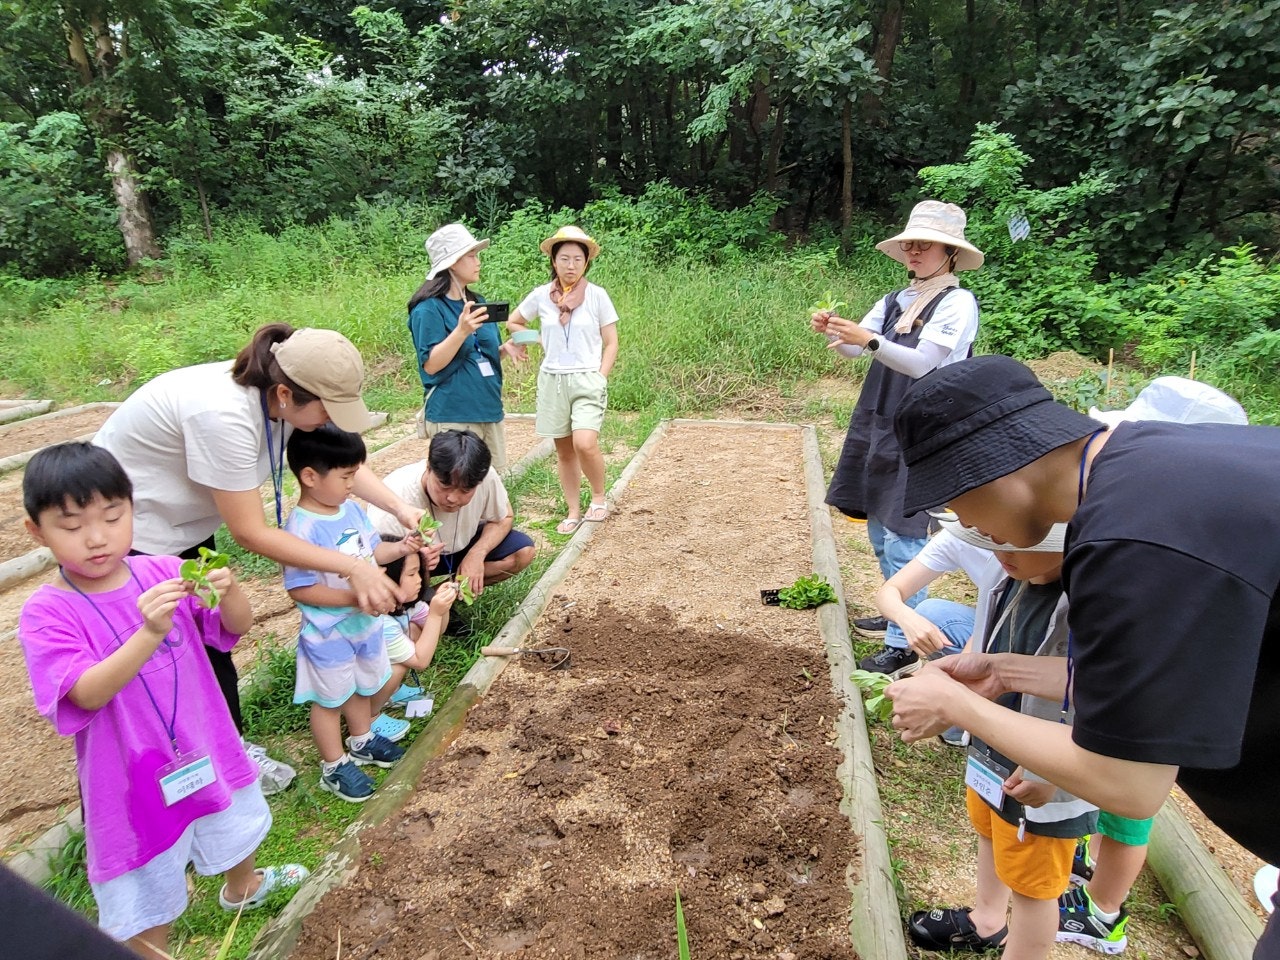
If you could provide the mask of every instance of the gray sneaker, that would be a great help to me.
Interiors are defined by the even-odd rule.
[[[294,768],[282,762],[270,758],[263,746],[246,741],[242,741],[247,754],[259,769],[259,784],[265,797],[282,792],[290,785],[296,775]]]

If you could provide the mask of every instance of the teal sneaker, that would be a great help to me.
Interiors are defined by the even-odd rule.
[[[1085,887],[1077,887],[1061,895],[1059,899],[1059,927],[1056,936],[1057,942],[1068,942],[1084,946],[1097,952],[1109,955],[1118,955],[1126,949],[1128,913],[1122,906],[1117,918],[1110,922],[1102,920]]]

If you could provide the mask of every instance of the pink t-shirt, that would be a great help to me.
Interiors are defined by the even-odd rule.
[[[117,590],[87,596],[48,585],[40,587],[22,608],[19,632],[38,709],[62,736],[74,736],[85,819],[89,880],[99,884],[143,865],[174,844],[191,822],[229,807],[232,792],[255,782],[259,771],[245,753],[201,641],[221,650],[230,650],[239,637],[223,629],[218,611],[208,611],[192,597],[178,603],[172,632],[133,679],[99,710],[86,710],[74,704],[67,695],[81,675],[116,649],[143,624],[136,600],[147,588],[178,575],[178,558],[139,556],[126,560],[136,577]],[[172,722],[180,752],[210,757],[217,781],[166,807],[159,783],[160,769],[176,760],[166,728]]]

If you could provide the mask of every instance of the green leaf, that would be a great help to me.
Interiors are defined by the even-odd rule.
[[[790,609],[806,609],[819,606],[825,603],[837,601],[837,597],[830,583],[820,575],[814,574],[798,578],[790,587],[782,588],[778,593],[780,606]]]

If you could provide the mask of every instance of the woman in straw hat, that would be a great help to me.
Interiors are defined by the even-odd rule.
[[[489,316],[484,299],[469,288],[479,279],[481,265],[479,253],[490,245],[489,239],[477,240],[464,225],[454,222],[435,231],[424,243],[431,260],[426,280],[408,301],[408,325],[417,354],[419,374],[425,393],[423,414],[426,440],[443,430],[470,430],[478,435],[489,449],[495,469],[502,471],[506,466],[501,357],[513,349],[501,341],[497,323],[485,323]]]
[[[139,388],[109,417],[93,441],[112,453],[130,476],[134,491],[134,550],[138,553],[196,558],[200,547],[214,548],[214,533],[224,522],[234,540],[245,549],[281,563],[336,574],[348,580],[361,608],[370,613],[388,613],[397,603],[396,586],[374,565],[353,563],[349,555],[307,543],[282,528],[283,450],[293,430],[311,431],[328,422],[353,433],[370,427],[372,419],[361,396],[365,371],[358,349],[336,330],[296,329],[280,322],[262,326],[235,359],[168,371]],[[356,476],[355,493],[400,517],[412,529],[422,514],[388,489],[366,466]],[[237,728],[243,733],[236,668],[229,653],[208,647],[209,658]],[[282,790],[295,775],[291,767],[268,758],[260,746],[245,743],[249,754],[258,764],[264,794]],[[275,489],[276,525],[267,523],[259,488],[270,476]]]
[[[985,256],[964,238],[966,215],[957,205],[925,200],[914,207],[904,231],[877,244],[877,249],[907,267],[910,285],[883,298],[857,323],[824,310],[812,315],[812,328],[828,337],[830,347],[847,357],[870,356],[871,364],[849,424],[846,440],[825,501],[854,519],[866,519],[869,538],[886,581],[915,557],[927,540],[928,516],[922,512],[904,520],[902,509],[906,471],[893,427],[893,416],[900,398],[914,380],[937,368],[969,356],[978,327],[978,306],[972,294],[961,288],[955,272],[980,268]],[[893,674],[914,664],[918,658],[897,626],[877,617],[854,621],[854,627],[866,636],[885,636],[884,648],[859,662],[860,669]],[[906,601],[912,608],[927,595],[924,589]]]
[[[555,441],[559,477],[568,512],[556,530],[562,534],[572,534],[583,521],[602,521],[609,515],[605,494],[605,469],[598,438],[607,404],[607,380],[618,353],[617,313],[606,291],[586,280],[586,275],[600,250],[599,244],[577,226],[564,226],[540,244],[540,250],[550,258],[551,281],[531,291],[507,324],[513,338],[535,317],[539,318],[544,356],[538,377],[536,432]],[[592,491],[587,513],[582,514],[579,488],[584,474]],[[516,346],[519,358],[523,359],[524,347]]]

